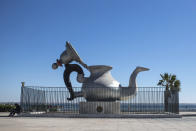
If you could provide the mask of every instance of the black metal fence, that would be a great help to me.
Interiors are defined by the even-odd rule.
[[[64,87],[44,87],[26,86],[22,86],[21,89],[21,105],[23,112],[60,112],[70,114],[79,114],[79,106],[81,102],[86,102],[86,99],[82,97],[75,98],[75,99],[71,101],[67,100],[68,99],[70,95],[68,90]],[[149,114],[153,114],[174,113],[178,113],[179,111],[179,104],[178,92],[172,93],[170,95],[168,101],[168,110],[165,110],[165,88],[163,87],[138,87],[135,96],[131,98],[124,100],[119,101],[120,103],[120,113],[123,114],[140,114],[138,113],[144,114],[148,113]],[[74,91],[79,91],[82,89],[75,86]]]

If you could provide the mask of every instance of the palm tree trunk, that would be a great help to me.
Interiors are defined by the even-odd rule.
[[[168,85],[166,85],[166,89],[164,93],[164,104],[165,112],[168,112],[169,101],[168,103],[169,97],[170,95],[168,94],[170,94]]]
[[[168,91],[165,91],[164,94],[164,111],[167,112],[168,112]]]

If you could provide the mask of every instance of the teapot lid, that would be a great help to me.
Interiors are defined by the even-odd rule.
[[[67,51],[69,54],[70,55],[72,55],[72,59],[78,61],[78,62],[82,61],[75,49],[73,48],[71,44],[67,41],[66,43],[66,47]]]
[[[70,57],[70,61],[75,60],[75,61],[80,63],[80,64],[86,68],[88,68],[88,67],[82,60],[76,51],[68,41],[66,41],[66,49],[68,50],[66,50]]]

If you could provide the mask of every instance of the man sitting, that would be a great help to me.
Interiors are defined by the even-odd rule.
[[[8,115],[10,116],[14,116],[16,114],[14,113],[20,114],[21,110],[21,108],[19,104],[15,103],[15,109],[11,110],[10,114]]]

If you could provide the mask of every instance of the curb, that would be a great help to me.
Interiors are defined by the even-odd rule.
[[[122,115],[106,114],[53,114],[47,113],[49,114],[45,113],[47,114],[22,114],[15,117],[43,117],[64,118],[182,118],[182,116],[181,115],[173,114],[162,114],[164,115],[158,114],[159,115],[155,114],[156,115],[148,114],[150,115],[142,114],[138,114]]]

